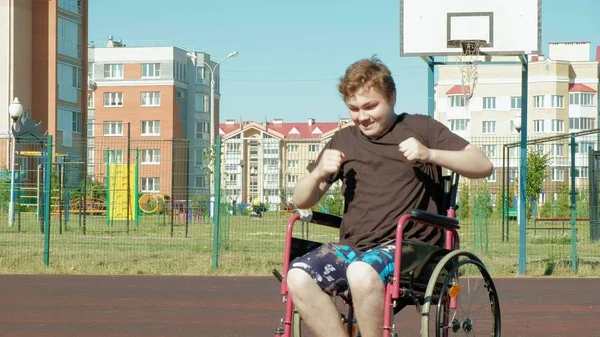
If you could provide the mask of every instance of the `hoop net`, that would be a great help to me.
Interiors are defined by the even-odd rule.
[[[462,47],[462,54],[457,55],[458,61],[458,66],[462,74],[461,81],[464,96],[467,102],[473,95],[478,78],[477,65],[478,58],[480,55],[480,47],[487,42],[484,40],[453,40],[449,41],[449,45],[455,47]]]

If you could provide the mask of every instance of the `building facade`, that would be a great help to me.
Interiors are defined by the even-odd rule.
[[[530,56],[528,86],[528,137],[530,141],[544,139],[532,146],[537,150],[550,155],[551,159],[545,190],[540,197],[540,203],[545,202],[547,193],[556,193],[556,187],[569,182],[570,163],[569,134],[598,128],[598,101],[600,53],[596,52],[596,59],[592,58],[590,43],[550,43],[548,57],[541,55]],[[435,118],[443,122],[453,131],[481,147],[493,161],[495,168],[494,173],[487,179],[495,189],[502,183],[503,168],[512,181],[518,179],[520,134],[514,127],[514,120],[521,117],[521,65],[510,65],[478,64],[478,80],[468,105],[463,92],[470,91],[470,87],[462,88],[460,70],[455,66],[441,66],[435,96]],[[576,184],[582,188],[588,185],[588,154],[591,149],[598,150],[598,134],[576,137]],[[505,144],[517,144],[505,150]]]
[[[6,23],[0,29],[0,93],[0,134],[4,139],[8,138],[11,122],[8,112],[8,106],[17,96],[24,107],[24,118],[30,118],[42,124],[42,132],[47,132],[54,136],[55,152],[74,158],[81,158],[84,152],[84,147],[78,145],[85,136],[86,110],[86,92],[87,84],[83,75],[87,72],[87,51],[85,47],[88,34],[88,0],[60,0],[56,1],[30,0],[0,0],[0,22]],[[0,156],[3,165],[7,165],[9,154],[9,143],[5,141],[6,155]],[[16,158],[21,161],[21,170],[27,171],[28,162],[22,158]]]
[[[181,199],[189,186],[193,195],[208,194],[208,187],[204,170],[200,164],[204,149],[209,148],[210,122],[210,73],[205,64],[213,65],[209,55],[202,52],[190,51],[174,46],[143,46],[127,45],[110,37],[105,46],[89,45],[89,54],[88,129],[90,135],[88,157],[88,175],[100,180],[106,173],[106,163],[133,163],[137,155],[139,166],[139,190],[143,193],[159,193]],[[216,80],[215,97],[215,119],[218,120],[219,91],[218,86],[220,81]]]
[[[322,148],[337,131],[353,124],[349,119],[342,119],[337,122],[318,122],[311,117],[306,122],[292,123],[277,118],[270,122],[261,122],[248,121],[240,123],[233,120],[226,120],[220,127],[219,133],[222,138],[222,187],[229,198],[228,202],[248,203],[257,198],[261,201],[267,203],[271,209],[276,209],[291,200],[292,191],[297,181],[307,173],[306,166],[317,158]]]

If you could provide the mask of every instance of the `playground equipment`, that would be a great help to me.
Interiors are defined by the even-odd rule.
[[[139,205],[139,209],[143,212],[147,214],[151,214],[162,213],[165,209],[165,200],[163,196],[158,194],[147,193],[142,195],[139,199],[138,203]]]
[[[138,183],[138,150],[136,150],[136,157],[135,164],[107,164],[106,178],[108,183],[106,203],[107,225],[111,225],[115,220],[134,220],[139,226]],[[109,162],[109,149],[106,152],[106,162]]]

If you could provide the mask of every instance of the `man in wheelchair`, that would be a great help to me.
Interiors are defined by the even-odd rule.
[[[397,220],[410,209],[420,209],[439,214],[442,195],[441,185],[442,167],[468,178],[484,178],[492,173],[493,165],[483,152],[452,132],[441,123],[425,115],[395,114],[396,88],[390,71],[379,59],[374,58],[361,60],[348,67],[338,86],[354,125],[338,131],[320,153],[316,161],[307,167],[310,173],[297,182],[292,200],[298,209],[308,209],[315,205],[335,181],[342,180],[345,201],[344,216],[341,224],[339,244],[325,244],[292,261],[286,277],[287,286],[295,306],[303,321],[316,336],[346,336],[345,331],[331,296],[351,293],[354,311],[363,337],[380,336],[383,323],[385,283],[393,273],[396,227]],[[436,245],[442,242],[442,234],[440,230],[415,224],[405,232],[405,239]]]

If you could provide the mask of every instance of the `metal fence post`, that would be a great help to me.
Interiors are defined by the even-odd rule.
[[[575,134],[571,133],[570,152],[571,161],[570,166],[570,173],[571,195],[571,267],[573,272],[577,272],[577,244],[576,215],[576,197],[575,174],[575,156],[576,152],[575,145]]]
[[[45,181],[44,206],[44,245],[43,260],[45,266],[49,266],[50,246],[50,208],[52,186],[51,182],[52,162],[53,155],[52,142],[52,135],[47,135],[46,154],[46,170],[44,171]]]
[[[221,178],[221,136],[218,136],[216,140],[216,145],[214,163],[215,161],[214,174],[214,192],[213,213],[213,255],[212,260],[213,270],[217,271],[218,267],[219,235],[219,218],[220,200],[221,186],[220,182]]]

